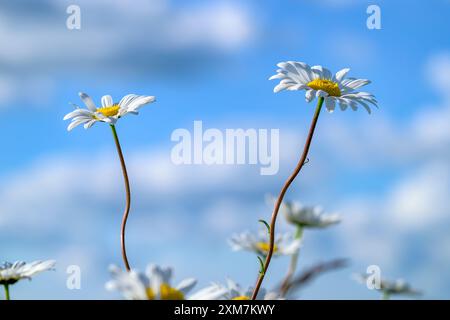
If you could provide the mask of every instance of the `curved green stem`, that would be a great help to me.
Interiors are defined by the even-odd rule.
[[[4,284],[5,295],[5,299],[8,300],[10,300],[10,295],[9,286],[8,284]]]
[[[300,249],[299,247],[296,252],[292,254],[288,271],[283,281],[281,286],[280,293],[282,297],[286,296],[287,292],[289,291],[290,285],[292,278],[295,273],[297,266]],[[299,225],[298,224],[297,229],[294,238],[296,240],[298,240],[302,238],[303,232],[303,227]]]
[[[303,151],[302,155],[293,173],[289,177],[282,188],[275,205],[272,215],[270,226],[270,235],[269,250],[265,262],[263,271],[259,276],[252,295],[252,300],[256,300],[257,295],[268,269],[273,253],[274,249],[275,235],[275,229],[276,221],[280,207],[286,192],[301,170],[307,159],[307,157],[314,133],[315,129],[320,113],[324,101],[324,97],[319,97],[314,116],[313,117],[309,132]]]
[[[120,161],[123,174],[126,194],[126,203],[121,225],[121,231],[120,235],[121,239],[121,247],[122,257],[127,271],[130,271],[130,267],[127,256],[125,242],[125,230],[128,217],[130,209],[131,198],[130,185],[125,162],[120,144],[116,129],[114,125],[110,125],[111,127],[118,154]]]

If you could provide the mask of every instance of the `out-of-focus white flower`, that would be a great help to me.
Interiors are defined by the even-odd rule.
[[[385,292],[390,295],[420,295],[420,291],[417,290],[412,288],[405,280],[401,279],[397,279],[397,280],[390,282],[392,281],[382,280],[381,283],[381,290]]]
[[[394,281],[390,281],[385,279],[381,279],[379,291],[383,292],[384,295],[388,297],[391,295],[407,295],[416,296],[421,294],[421,292],[411,287],[412,286],[402,279],[397,279]],[[359,282],[367,285],[367,280],[369,276],[364,274],[355,275],[355,279]]]
[[[289,202],[287,201],[282,203],[281,208],[280,208],[284,215],[287,221],[291,223],[299,226],[305,228],[322,228],[339,223],[342,220],[338,214],[326,214],[323,209],[319,206],[305,206],[298,202]]]
[[[377,108],[377,101],[372,94],[355,90],[370,83],[370,81],[366,79],[345,78],[350,69],[346,68],[339,71],[334,75],[326,68],[319,65],[310,67],[309,65],[303,62],[288,61],[276,64],[279,68],[276,75],[270,77],[270,80],[276,79],[280,79],[280,83],[274,88],[274,92],[278,92],[284,90],[306,90],[305,98],[307,102],[311,102],[315,97],[323,97],[325,100],[326,107],[329,112],[334,112],[337,103],[342,110],[346,110],[350,106],[353,110],[357,110],[358,106],[362,106],[370,113],[370,103]]]
[[[195,285],[197,281],[192,278],[186,279],[181,282],[175,287],[171,287],[172,269],[170,268],[163,268],[157,265],[151,264],[147,267],[145,274],[135,270],[128,271],[123,271],[115,265],[110,266],[110,270],[113,280],[107,282],[106,287],[107,289],[112,291],[116,290],[120,292],[125,299],[132,300],[186,300],[186,295]]]
[[[88,109],[83,109],[78,106],[77,105],[75,110],[67,114],[64,118],[64,120],[72,119],[67,129],[69,131],[79,125],[84,124],[84,128],[87,129],[93,126],[97,121],[115,124],[119,118],[127,114],[138,114],[138,109],[144,105],[155,101],[155,96],[146,96],[131,94],[124,96],[119,103],[114,103],[112,98],[109,94],[102,97],[101,102],[102,107],[97,108],[91,97],[84,93],[80,92],[79,95],[82,100]]]
[[[265,256],[269,250],[269,236],[266,230],[262,230],[255,235],[249,232],[245,232],[238,234],[233,235],[229,240],[229,243],[233,250],[237,251],[242,250],[255,252],[259,255]],[[286,255],[290,255],[296,252],[300,248],[301,244],[301,239],[294,239],[292,233],[287,233],[283,234],[277,234],[275,238],[273,256]]]
[[[53,269],[55,265],[55,260],[46,260],[44,261],[36,261],[28,263],[21,261],[17,261],[13,263],[7,262],[0,264],[0,285],[10,285],[15,283],[20,280],[25,279],[31,279],[35,275],[39,273]]]
[[[227,279],[226,286],[218,283],[213,283],[209,286],[201,290],[194,295],[196,299],[201,300],[251,300],[253,289],[252,287],[245,289],[231,279]],[[278,293],[272,292],[268,292],[263,288],[261,288],[257,296],[257,300],[277,300],[281,298]]]

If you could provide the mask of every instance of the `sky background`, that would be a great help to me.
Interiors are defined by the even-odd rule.
[[[235,232],[259,230],[257,219],[270,217],[271,209],[265,202],[265,194],[278,192],[299,157],[315,105],[306,103],[302,92],[273,93],[274,81],[268,81],[279,61],[294,60],[323,65],[334,71],[350,66],[350,76],[371,79],[372,83],[367,89],[379,100],[379,107],[369,116],[365,110],[322,113],[307,165],[285,198],[323,207],[330,212],[339,212],[344,220],[337,226],[321,231],[306,230],[298,268],[303,269],[321,261],[342,257],[352,259],[349,268],[325,275],[300,292],[300,299],[379,299],[379,294],[352,280],[352,274],[364,272],[369,265],[378,265],[387,279],[403,278],[425,293],[423,298],[450,299],[450,39],[445,32],[450,28],[448,0],[419,1],[297,0],[270,1],[88,0],[69,1],[55,0],[29,1],[1,1],[0,9],[0,260],[57,259],[57,270],[14,285],[11,295],[19,299],[112,299],[120,297],[104,289],[110,263],[121,265],[119,238],[120,221],[124,204],[123,181],[109,126],[100,123],[87,131],[80,127],[68,133],[62,117],[74,108],[69,103],[81,104],[77,92],[86,92],[98,102],[102,95],[111,94],[116,101],[128,93],[155,95],[158,102],[145,107],[138,117],[122,118],[117,127],[129,169],[133,200],[127,231],[129,262],[141,270],[151,262],[175,267],[175,283],[188,276],[198,278],[197,290],[214,281],[224,282],[228,276],[245,286],[253,285],[259,265],[253,253],[231,251],[226,240]],[[192,129],[194,120],[202,120],[205,128],[280,129],[280,172],[275,176],[261,176],[256,165],[174,165],[171,160],[171,133],[178,128]],[[288,258],[274,259],[264,285],[271,289],[287,270]],[[66,289],[66,267],[79,264],[82,271],[81,291]],[[81,7],[81,30],[66,29],[66,7],[72,3]],[[369,30],[366,26],[368,4],[380,5],[382,30]],[[290,230],[280,219],[280,230]]]

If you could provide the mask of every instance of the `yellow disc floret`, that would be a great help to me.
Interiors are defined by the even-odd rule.
[[[330,96],[334,96],[337,97],[341,96],[341,92],[338,84],[330,80],[326,79],[315,79],[307,84],[309,87],[315,90],[321,90],[327,92]]]
[[[258,242],[257,244],[256,242],[256,246],[260,251],[264,252],[268,252],[270,247],[270,244],[266,242]],[[276,245],[274,245],[274,250],[272,251],[276,252],[278,249]]]
[[[152,289],[150,288],[146,288],[146,293],[148,301],[149,300],[153,300],[155,299],[155,295]]]
[[[110,117],[115,116],[118,114],[120,108],[119,105],[116,104],[111,106],[99,108],[96,111],[100,113],[106,117]]]
[[[238,296],[232,299],[233,300],[251,300],[250,297],[246,296]]]
[[[162,283],[160,287],[160,299],[163,300],[184,300],[184,294],[180,291],[172,287],[165,283]],[[148,300],[153,300],[157,297],[156,296],[154,292],[151,288],[147,288],[146,291],[147,296]]]

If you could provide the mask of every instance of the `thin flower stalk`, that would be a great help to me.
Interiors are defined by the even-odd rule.
[[[125,207],[122,219],[120,237],[122,258],[125,265],[127,271],[131,270],[126,251],[125,238],[125,233],[126,225],[129,214],[131,202],[131,193],[129,180],[126,166],[118,135],[116,130],[115,125],[111,124],[111,127],[117,151],[121,165],[121,167],[123,174],[125,189]]]
[[[9,285],[7,284],[4,285],[5,294],[5,298],[6,300],[10,300],[10,296]]]
[[[283,297],[286,295],[293,277],[296,271],[297,267],[300,248],[298,248],[291,256],[291,258],[288,271],[284,279],[283,280],[280,291],[281,296]],[[295,235],[295,239],[300,240],[302,239],[303,233],[303,227],[299,226],[297,226],[296,234]]]
[[[274,248],[275,232],[276,222],[279,210],[285,195],[290,186],[300,172],[304,165],[306,161],[320,113],[323,105],[324,99],[323,97],[319,97],[314,115],[311,124],[310,128],[302,154],[300,160],[297,165],[293,173],[289,177],[283,186],[275,204],[275,206],[272,215],[270,226],[270,234],[269,249],[265,260],[263,272],[260,272],[259,276],[254,289],[252,296],[252,300],[256,299],[257,295],[268,269],[273,254]]]

